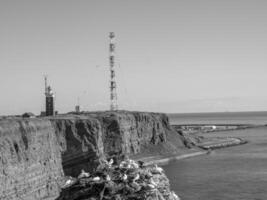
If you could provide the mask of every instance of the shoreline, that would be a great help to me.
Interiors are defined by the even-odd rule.
[[[216,141],[212,142],[209,144],[196,144],[195,146],[196,150],[195,152],[180,154],[182,155],[166,156],[165,158],[155,157],[145,157],[139,160],[143,161],[145,166],[153,165],[154,164],[165,165],[172,161],[185,159],[188,158],[204,155],[206,155],[210,154],[212,150],[218,149],[225,148],[242,145],[248,143],[248,141],[241,138],[233,137],[231,137],[229,142],[229,139],[218,142]],[[242,127],[238,127],[241,125],[234,129],[228,129],[212,131],[208,131],[211,132],[229,131],[242,130],[252,128],[262,127],[263,126],[259,126],[253,125],[255,126],[250,125],[245,127],[242,124]],[[180,126],[178,125],[170,125],[173,127],[177,130],[177,126]],[[198,150],[197,148],[201,149],[202,150]],[[226,124],[223,125],[226,126]]]
[[[183,155],[172,156],[164,158],[156,158],[155,160],[149,159],[147,158],[149,157],[142,158],[144,159],[138,159],[142,161],[148,159],[148,161],[144,161],[144,167],[145,166],[149,166],[155,164],[161,165],[165,165],[172,161],[180,160],[203,155],[207,155],[211,153],[212,150],[226,148],[236,146],[243,145],[248,143],[249,142],[243,139],[239,138],[237,138],[241,141],[238,143],[234,143],[236,142],[230,143],[225,143],[223,142],[219,144],[209,145],[208,147],[204,146],[197,146],[205,151],[199,151],[191,153],[181,154]]]
[[[139,160],[140,160],[144,162],[144,166],[150,166],[154,164],[163,165],[165,165],[173,161],[185,159],[198,156],[210,154],[212,150],[226,148],[236,146],[243,145],[248,143],[248,141],[240,138],[234,138],[240,141],[223,142],[214,144],[211,144],[207,146],[203,145],[204,146],[197,146],[203,150],[204,151],[198,151],[190,153],[186,153],[181,155],[174,156],[170,156],[165,158],[156,158],[152,156],[153,157],[145,157],[141,159],[136,159]]]
[[[182,154],[183,155],[172,156],[164,158],[160,158],[153,160],[149,160],[144,162],[144,166],[149,166],[154,164],[163,165],[167,164],[172,161],[185,159],[188,158],[204,155],[206,155],[210,152],[206,151],[197,151],[197,152]],[[142,160],[140,161],[147,159],[145,158],[139,160]]]

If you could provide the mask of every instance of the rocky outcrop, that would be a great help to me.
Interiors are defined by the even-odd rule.
[[[133,112],[119,111],[121,112],[110,112],[84,113],[80,115],[59,116],[51,120],[55,127],[56,133],[62,152],[63,169],[66,175],[77,176],[82,169],[89,171],[92,171],[99,163],[101,159],[115,157],[119,160],[124,158],[125,154],[130,157],[137,156],[141,157],[151,155],[168,155],[178,153],[180,149],[185,147],[180,139],[178,134],[170,127],[167,115],[157,113]]]
[[[169,181],[164,172],[163,169],[157,166],[149,167],[145,167],[131,160],[126,160],[117,165],[114,165],[110,162],[102,163],[94,173],[90,174],[86,172],[82,172],[76,180],[74,178],[67,180],[66,184],[63,190],[57,200],[131,200],[179,200],[179,197],[174,192],[170,190],[170,186]]]
[[[122,154],[133,155],[141,153],[149,152],[149,148],[152,146],[157,146],[161,144],[166,144],[169,142],[168,137],[169,133],[173,134],[172,130],[169,124],[168,117],[164,114],[156,113],[134,112],[108,112],[99,114],[90,114],[96,117],[100,120],[103,128],[103,132],[104,150],[107,155]],[[177,139],[175,144],[177,148],[182,146]],[[161,147],[159,150],[163,150]]]
[[[20,199],[35,200],[49,198],[59,193],[60,189],[60,180],[64,175],[77,176],[82,169],[90,172],[94,170],[101,160],[112,157],[118,160],[122,159],[126,156],[133,157],[141,157],[153,155],[169,155],[178,153],[184,146],[179,136],[170,126],[166,115],[157,113],[134,112],[121,111],[117,112],[106,112],[60,115],[56,117],[32,119],[0,119],[0,199],[10,200],[15,199]]]
[[[57,142],[55,135],[55,131],[50,121],[42,119],[41,120],[37,119],[26,120],[20,119],[12,119],[8,120],[1,120],[0,125],[0,200],[15,200],[20,199],[35,200],[58,196],[60,188],[57,183],[63,175],[63,172],[61,164],[61,157]]]

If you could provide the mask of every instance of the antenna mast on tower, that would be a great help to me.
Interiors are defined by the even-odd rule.
[[[47,75],[44,75],[45,85],[45,94],[47,97],[48,89],[47,91],[48,87],[47,80]]]
[[[110,73],[110,101],[111,99],[110,109],[111,111],[118,110],[117,97],[116,87],[115,72],[115,43],[114,38],[115,40],[115,36],[114,32],[110,32],[109,36],[110,40],[109,49],[109,55]]]

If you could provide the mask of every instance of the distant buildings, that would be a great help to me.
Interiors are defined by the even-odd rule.
[[[25,118],[35,118],[35,115],[34,114],[30,112],[27,112],[23,114],[22,117]]]
[[[80,113],[80,106],[78,105],[75,106],[75,111],[76,113]]]

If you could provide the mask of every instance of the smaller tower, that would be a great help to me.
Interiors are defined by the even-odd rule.
[[[55,96],[50,85],[49,87],[47,81],[47,76],[45,76],[45,90],[46,102],[46,106],[45,115],[48,116],[53,116],[55,115],[54,104],[55,104],[54,100]]]

